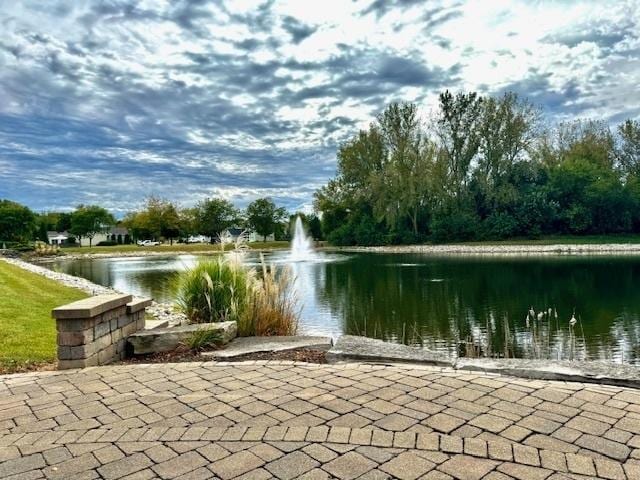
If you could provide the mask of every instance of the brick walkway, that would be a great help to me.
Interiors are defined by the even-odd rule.
[[[314,479],[418,479],[536,479],[583,478],[640,479],[640,391],[612,387],[520,379],[415,366],[310,365],[287,362],[252,362],[236,364],[202,363],[97,367],[75,372],[54,372],[0,377],[0,478],[119,479],[181,478]]]

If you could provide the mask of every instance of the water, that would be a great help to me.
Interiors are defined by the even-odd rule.
[[[363,335],[432,348],[449,357],[461,355],[505,355],[527,358],[552,358],[601,359],[640,364],[640,257],[533,256],[529,257],[449,257],[414,254],[383,254],[367,253],[349,254],[314,252],[310,249],[306,261],[292,261],[289,252],[275,252],[266,257],[268,262],[290,265],[296,278],[296,287],[302,306],[301,333],[337,336],[343,333]],[[61,260],[50,266],[56,270],[81,276],[122,291],[151,296],[160,301],[171,301],[173,294],[170,287],[172,275],[196,263],[195,255],[161,257]],[[558,316],[526,324],[525,316],[531,306],[537,311],[548,308],[557,309]],[[255,252],[247,252],[245,262],[255,266],[259,260]],[[568,322],[574,310],[579,323],[571,329]]]

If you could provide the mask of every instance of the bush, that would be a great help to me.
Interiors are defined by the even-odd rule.
[[[178,275],[177,282],[177,304],[191,322],[198,323],[228,321],[238,321],[245,312],[247,305],[247,296],[249,289],[250,275],[240,265],[220,259],[201,262],[193,268]]]
[[[290,270],[284,269],[278,272],[274,266],[267,267],[263,257],[261,257],[262,268],[260,278],[253,275],[248,299],[248,307],[238,323],[238,336],[278,336],[295,335],[297,331],[299,312],[295,295],[291,285],[292,281]]]
[[[504,212],[494,212],[485,219],[483,223],[483,230],[485,238],[494,239],[503,239],[515,236],[518,232],[518,221],[511,215]]]
[[[434,219],[431,226],[432,234],[432,240],[436,243],[441,243],[459,241],[466,241],[475,239],[477,235],[479,222],[477,217],[474,213],[461,211],[438,216]]]
[[[119,244],[115,241],[101,241],[97,243],[96,246],[115,246]]]
[[[184,343],[189,349],[197,351],[201,350],[207,347],[216,347],[222,343],[222,336],[220,331],[209,328],[201,328],[188,336]]]

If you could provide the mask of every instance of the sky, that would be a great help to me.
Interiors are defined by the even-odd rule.
[[[320,1],[96,0],[0,0],[0,195],[27,205],[37,211],[68,210],[81,203],[102,205],[119,216],[140,206],[146,196],[157,195],[188,207],[207,197],[223,197],[241,207],[258,197],[268,196],[291,211],[310,208],[315,190],[335,175],[337,147],[394,101],[416,101],[425,117],[435,108],[439,91],[476,91],[489,96],[512,90],[540,106],[550,122],[590,116],[612,123],[640,116],[640,1],[528,1],[324,0]]]

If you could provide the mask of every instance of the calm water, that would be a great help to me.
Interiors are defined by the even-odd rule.
[[[640,364],[640,257],[599,257],[566,256],[522,257],[440,257],[416,254],[359,254],[318,254],[317,261],[290,264],[296,277],[296,287],[302,306],[301,333],[337,336],[343,333],[372,336],[390,341],[427,346],[449,356],[511,356],[531,358],[603,359]],[[199,259],[193,255],[163,257],[149,257],[78,260],[63,260],[51,265],[52,269],[80,276],[125,292],[154,297],[158,301],[172,300],[171,280],[177,271],[187,268]],[[526,321],[527,312],[532,305],[535,311],[551,308],[553,313],[539,321]],[[267,258],[270,262],[288,264],[285,252],[278,252]],[[574,310],[578,322],[572,329],[568,322]],[[258,259],[249,253],[245,263],[254,264]]]

